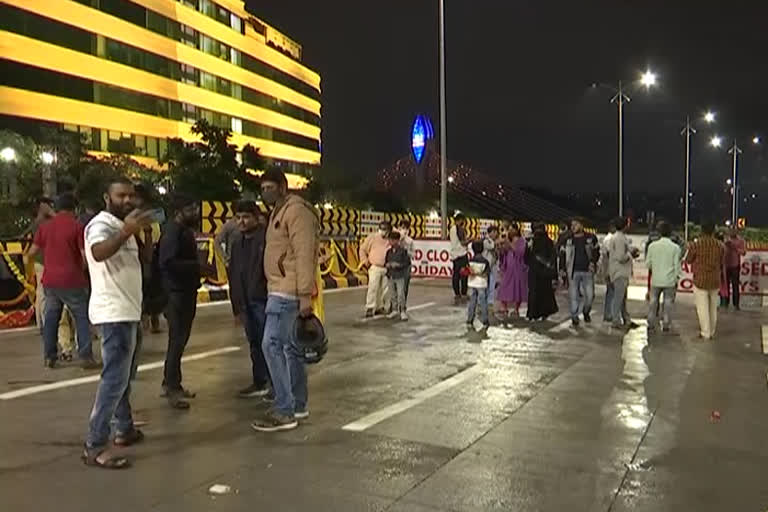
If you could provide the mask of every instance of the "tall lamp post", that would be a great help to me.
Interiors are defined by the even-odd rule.
[[[611,100],[611,103],[616,103],[618,112],[618,191],[619,195],[618,200],[618,212],[619,216],[623,216],[624,209],[623,200],[623,190],[624,188],[623,179],[623,109],[624,103],[629,103],[631,100],[630,96],[626,93],[623,82],[619,81],[617,87],[609,86],[602,84],[593,84],[593,88],[599,86],[607,87],[615,93]],[[640,84],[648,89],[657,83],[657,75],[649,70],[641,75],[640,80]]]
[[[686,139],[685,179],[684,217],[684,239],[687,243],[689,236],[690,199],[691,194],[690,181],[691,140],[691,135],[696,134],[696,129],[693,127],[689,115],[686,119],[686,124],[681,133]],[[705,122],[712,124],[715,120],[715,114],[709,110],[704,116]]]
[[[439,35],[440,57],[440,78],[439,82],[440,110],[440,197],[441,223],[441,235],[444,240],[448,237],[447,178],[447,149],[446,88],[445,51],[445,0],[439,0]]]
[[[732,161],[731,178],[728,180],[731,186],[732,202],[731,225],[736,226],[738,221],[739,207],[738,200],[739,188],[738,157],[743,152],[734,137],[733,143],[728,152],[732,157]],[[713,136],[710,143],[713,147],[718,148],[722,146],[722,138],[718,136]],[[756,136],[751,140],[754,145],[760,144],[760,138]]]

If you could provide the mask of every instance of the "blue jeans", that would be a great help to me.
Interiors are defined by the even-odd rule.
[[[45,308],[45,319],[43,325],[44,358],[49,359],[57,359],[57,352],[58,330],[64,305],[69,308],[75,323],[79,357],[83,359],[93,358],[92,349],[90,327],[88,316],[88,305],[89,297],[87,288],[59,288],[45,287],[44,290],[46,303]]]
[[[604,308],[603,321],[607,322],[611,322],[613,318],[613,304],[614,288],[613,283],[607,280],[606,285],[606,291],[604,301]]]
[[[483,325],[485,326],[489,325],[488,314],[487,289],[471,288],[470,291],[470,301],[468,307],[468,313],[467,322],[472,323],[475,318],[476,309],[479,307],[480,313],[480,319]]]
[[[594,298],[594,276],[592,272],[586,271],[575,271],[569,282],[570,313],[572,318],[577,318],[580,310],[581,297],[583,296],[583,306],[582,311],[585,316],[590,314]]]
[[[252,372],[253,384],[263,386],[269,383],[269,376],[267,365],[262,347],[264,336],[266,316],[265,314],[266,300],[256,300],[248,303],[242,312],[243,323],[250,348],[250,356],[252,364]]]
[[[614,326],[619,326],[623,324],[629,324],[631,321],[626,308],[627,288],[628,290],[629,279],[624,277],[613,279],[614,293],[612,300],[612,322]]]
[[[299,301],[274,295],[269,295],[266,306],[266,318],[263,343],[263,350],[272,380],[275,397],[274,410],[280,414],[292,417],[296,411],[305,411],[307,407],[308,395],[307,376],[303,357],[296,347],[294,339],[295,331],[295,324],[299,311]]]
[[[131,388],[130,384],[139,327],[139,321],[100,324],[102,332],[102,350],[103,368],[92,411],[90,417],[86,448],[93,456],[103,450],[109,442],[110,426],[113,415],[116,420],[116,434],[122,435],[131,433],[134,428],[129,399]]]
[[[676,297],[676,287],[652,287],[650,293],[650,300],[648,318],[648,328],[653,330],[658,328],[658,317],[660,306],[660,298],[663,292],[664,297],[663,312],[664,329],[670,329],[674,310],[674,305]]]
[[[499,268],[497,263],[491,269],[488,282],[488,286],[486,295],[487,299],[488,306],[495,304],[496,294],[496,286],[499,276]]]

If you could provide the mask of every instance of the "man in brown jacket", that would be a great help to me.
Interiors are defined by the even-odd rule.
[[[295,344],[295,323],[298,316],[306,317],[312,315],[311,298],[315,285],[315,273],[318,255],[318,219],[313,207],[297,195],[289,194],[285,175],[280,170],[269,170],[262,177],[262,199],[272,210],[267,228],[264,267],[268,288],[264,337],[262,346],[272,380],[275,397],[274,407],[251,425],[255,430],[265,432],[291,430],[298,426],[298,420],[309,418],[308,404],[307,378],[303,358]]]

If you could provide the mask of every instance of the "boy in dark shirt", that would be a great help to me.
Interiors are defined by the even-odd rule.
[[[470,301],[468,307],[468,314],[467,327],[473,330],[476,310],[479,305],[480,312],[480,319],[485,329],[489,328],[489,321],[487,297],[487,291],[491,267],[488,259],[483,256],[484,246],[483,241],[473,241],[472,246],[473,257],[469,261],[469,271],[468,286],[470,293]]]
[[[410,272],[411,260],[406,249],[400,246],[400,234],[396,231],[390,231],[389,238],[390,248],[386,255],[385,264],[387,271],[387,276],[390,281],[392,297],[392,311],[388,317],[392,319],[399,317],[404,321],[408,320],[406,309],[406,300],[405,291],[406,279]]]

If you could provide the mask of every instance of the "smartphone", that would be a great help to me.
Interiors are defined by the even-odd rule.
[[[166,218],[165,212],[163,208],[155,208],[150,210],[149,210],[151,222],[153,223],[163,224],[165,222]]]

